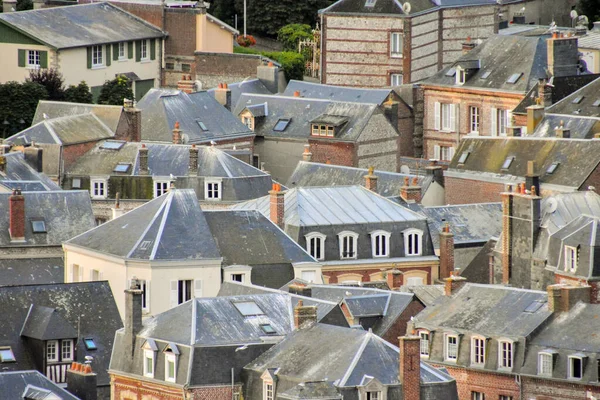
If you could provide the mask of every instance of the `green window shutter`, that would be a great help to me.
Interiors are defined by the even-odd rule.
[[[106,66],[110,66],[111,64],[111,45],[107,45],[105,46],[106,52]]]
[[[92,68],[92,47],[87,47],[87,68],[90,69]]]
[[[155,39],[151,39],[150,42],[150,58],[151,60],[155,60],[156,56],[156,41]]]
[[[133,57],[133,46],[134,46],[133,42],[128,42],[128,59],[132,59]]]
[[[135,61],[138,62],[141,60],[141,40],[140,42],[139,40],[135,42]]]
[[[18,52],[18,66],[21,67],[25,67],[26,59],[26,50],[19,49]]]
[[[114,43],[112,48],[113,54],[113,60],[118,60],[119,54],[119,45],[117,42],[115,45]]]
[[[46,51],[40,51],[40,67],[43,68],[48,68],[48,52]]]

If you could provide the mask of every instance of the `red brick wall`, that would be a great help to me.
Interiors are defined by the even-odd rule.
[[[165,43],[165,55],[174,56],[174,55],[187,56],[193,56],[196,49],[196,15],[194,10],[169,10],[166,15],[165,30],[170,34]],[[192,70],[195,70],[195,66],[192,66]]]
[[[406,335],[412,333],[407,331],[407,325],[410,320],[410,318],[416,315],[425,308],[421,302],[417,300],[413,300],[406,308],[398,319],[394,323],[390,328],[382,337],[385,340],[395,345],[399,344],[398,343],[398,337]]]
[[[338,276],[348,274],[361,274],[362,276],[361,282],[370,282],[370,275],[375,273],[382,272],[381,266],[376,268],[354,269],[343,270],[329,271],[323,271],[323,275],[329,278],[329,284],[338,283]],[[402,272],[417,271],[423,271],[427,272],[427,279],[426,284],[432,284],[432,268],[437,268],[437,264],[436,266],[416,267],[410,267],[408,266],[399,268]],[[405,284],[404,282],[400,282],[399,285]],[[388,268],[392,270],[392,267]]]
[[[63,152],[62,156],[63,164],[63,171],[68,170],[70,166],[74,164],[80,157],[94,147],[99,141],[93,141],[91,142],[81,143],[67,146],[63,146]]]
[[[192,395],[189,400],[230,400],[233,398],[232,393],[232,389],[230,385],[228,386],[216,386],[197,388],[192,390]],[[234,386],[234,391],[241,391],[239,385]]]
[[[420,341],[418,337],[401,337],[399,344],[399,377],[402,384],[403,398],[407,400],[420,400]]]
[[[486,371],[477,371],[470,369],[454,367],[446,365],[433,365],[439,367],[445,367],[451,376],[456,379],[458,391],[459,400],[472,400],[472,391],[483,393],[486,399],[498,399],[500,395],[512,396],[514,400],[519,400],[519,387],[516,383],[513,375],[507,375]],[[525,399],[529,399],[529,397],[522,397]]]
[[[554,277],[557,284],[561,283],[565,283],[570,284],[577,286],[582,285],[587,285],[591,286],[590,302],[593,304],[600,304],[600,282],[596,281],[590,282],[584,279],[580,279],[568,276],[561,275],[557,273],[555,273]]]
[[[501,198],[500,193],[504,191],[504,185],[505,184],[471,180],[445,176],[445,200],[446,204],[468,204],[486,202],[500,202]]]
[[[321,163],[325,163],[329,160],[330,164],[357,167],[357,160],[356,160],[354,144],[342,142],[321,140],[310,140],[309,138],[310,152],[313,154],[312,159],[313,162]]]
[[[533,377],[522,377],[523,393],[523,399],[550,400],[567,400],[576,399],[578,400],[589,399],[588,393],[598,398],[600,397],[600,387],[596,386],[589,386],[582,384],[563,382],[537,378]]]
[[[596,188],[596,190],[600,190],[600,168],[598,165],[596,168],[581,186],[578,190],[588,190],[588,186],[592,186]]]
[[[153,5],[147,4],[126,3],[122,2],[116,2],[112,4],[127,11],[152,24],[162,29],[163,28],[162,7],[160,4]],[[85,2],[92,2],[90,1],[80,1],[80,3]]]

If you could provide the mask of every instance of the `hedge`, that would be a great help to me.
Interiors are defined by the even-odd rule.
[[[281,64],[284,73],[287,80],[303,80],[305,69],[305,62],[303,57],[301,54],[293,52],[270,52],[258,51],[253,49],[236,46],[234,49],[234,53],[243,54],[258,54],[271,59]]]

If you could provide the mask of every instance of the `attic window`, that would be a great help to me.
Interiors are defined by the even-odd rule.
[[[269,324],[262,324],[260,326],[264,333],[271,335],[276,333],[276,330]]]
[[[464,164],[470,154],[470,152],[466,151],[462,153],[458,161],[458,164]]]
[[[124,146],[125,142],[110,141],[106,141],[102,144],[101,148],[106,149],[114,150],[118,150]]]
[[[127,173],[129,170],[131,166],[131,164],[127,163],[118,163],[113,170],[113,172],[123,173]]]
[[[46,230],[45,221],[43,220],[35,220],[31,221],[33,233],[43,233],[47,232]]]
[[[582,99],[583,101],[584,96],[577,96],[576,98],[572,100],[572,104],[577,104],[581,103]]]
[[[553,174],[556,170],[560,163],[559,162],[555,162],[551,164],[546,171],[547,174]]]
[[[486,71],[481,75],[480,79],[486,79],[491,75],[491,71]]]
[[[290,119],[279,119],[274,128],[273,129],[274,131],[281,132],[285,131],[285,130],[290,122]]]
[[[600,99],[597,100],[591,105],[595,107],[600,107]]]
[[[202,131],[208,131],[208,129],[205,124],[201,121],[200,120],[196,120],[197,124],[198,124]]]
[[[540,309],[546,302],[545,301],[537,300],[536,300],[531,303],[525,308],[524,312],[529,313],[534,313]]]
[[[258,306],[255,302],[251,301],[246,301],[248,302],[238,302],[234,303],[234,305],[243,316],[247,316],[264,315],[264,313]]]
[[[463,84],[466,82],[466,70],[462,69],[460,69],[457,71],[456,80],[456,84],[462,85]]]
[[[140,250],[147,250],[149,247],[152,241],[146,240],[147,241],[142,241],[141,245],[139,247]]]
[[[504,162],[501,168],[505,170],[509,169],[509,168],[512,163],[514,159],[514,157],[507,157]]]
[[[366,0],[365,7],[373,7],[375,5],[376,1],[377,0]]]
[[[95,350],[97,349],[97,345],[95,343],[94,339],[90,338],[85,338],[84,341],[85,346],[87,350]]]
[[[12,350],[9,346],[4,348],[0,348],[0,361],[1,363],[12,362],[16,362],[16,359]]]
[[[456,70],[453,66],[453,68],[451,68],[446,72],[445,76],[451,77],[455,76],[456,72]]]
[[[511,84],[515,84],[520,78],[522,75],[522,73],[515,73],[510,76],[506,82]]]

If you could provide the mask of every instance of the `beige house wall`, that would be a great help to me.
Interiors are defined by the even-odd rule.
[[[31,68],[23,67],[19,67],[18,62],[18,49],[29,50],[48,51],[48,67],[55,65],[56,59],[56,53],[48,47],[42,45],[22,44],[0,43],[0,83],[5,83],[11,81],[23,82],[29,75]]]
[[[197,47],[196,51],[220,53],[233,53],[233,34],[228,30],[207,18],[206,14],[199,14],[197,17],[197,37],[196,39]]]

